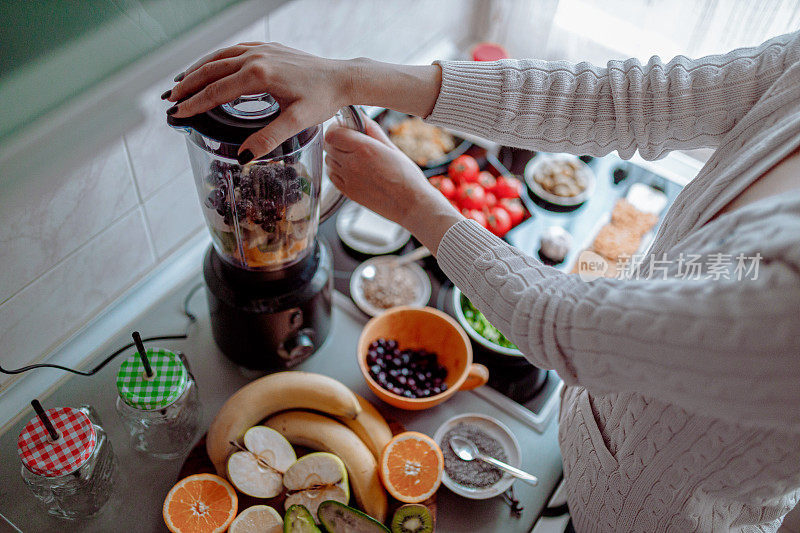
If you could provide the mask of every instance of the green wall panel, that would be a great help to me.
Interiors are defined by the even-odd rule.
[[[0,139],[14,134],[16,130],[149,53],[239,1],[229,0],[0,0],[0,117]]]

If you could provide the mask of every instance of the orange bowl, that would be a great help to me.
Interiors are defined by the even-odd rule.
[[[375,395],[392,406],[407,410],[423,410],[444,402],[459,390],[470,390],[483,385],[488,381],[489,373],[485,366],[473,363],[472,347],[468,336],[455,319],[439,310],[428,307],[395,307],[371,319],[363,328],[358,344],[357,353],[359,366],[366,382]],[[448,388],[442,393],[424,398],[408,398],[393,393],[381,387],[370,375],[366,359],[369,346],[372,342],[379,339],[396,340],[401,349],[423,349],[437,354],[439,364],[447,369],[446,383]]]

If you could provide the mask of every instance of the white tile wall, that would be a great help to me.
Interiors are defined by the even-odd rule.
[[[0,304],[10,297],[101,231],[138,203],[127,157],[121,139],[116,139],[106,148],[99,151],[96,158],[79,167],[54,176],[39,173],[34,162],[28,175],[11,177],[3,182],[0,196]]]
[[[189,170],[189,161],[185,144],[185,136],[166,125],[165,110],[171,105],[161,100],[160,95],[166,90],[174,85],[171,78],[143,92],[140,102],[140,108],[146,111],[145,120],[125,133],[124,138],[141,200],[147,198],[181,173]]]
[[[151,268],[156,261],[148,242],[142,210],[138,205],[57,265],[0,306],[0,342],[3,364],[13,368],[23,365],[49,352],[69,334],[78,329]],[[0,384],[6,381],[6,375],[1,375]]]
[[[37,173],[35,162],[29,174],[0,180],[0,362],[13,368],[43,358],[128,289],[204,227],[183,137],[166,126],[164,111],[169,105],[158,98],[173,83],[166,79],[142,91],[137,104],[146,112],[143,122],[129,125],[121,138],[112,138],[91,161],[53,176]],[[472,26],[473,0],[412,0],[401,2],[385,0],[293,0],[242,31],[221,37],[196,53],[199,57],[217,48],[237,42],[271,40],[329,57],[367,56],[383,60],[401,62],[412,60],[432,43],[443,38],[464,42]],[[0,392],[10,381],[0,376]],[[81,142],[65,136],[65,142]]]
[[[471,0],[409,0],[398,2],[383,0],[294,0],[270,14],[268,21],[268,39],[312,53],[334,58],[347,58],[364,56],[380,60],[400,62],[412,60],[427,43],[445,37],[457,42],[464,41],[471,30],[473,7],[476,2]]]
[[[187,169],[154,194],[144,204],[144,210],[157,257],[160,260],[164,258],[186,239],[187,235],[195,233],[203,227],[204,221],[191,170]]]

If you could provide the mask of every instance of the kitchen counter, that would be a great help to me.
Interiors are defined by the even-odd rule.
[[[472,392],[460,392],[447,402],[428,411],[412,412],[398,410],[379,401],[369,390],[359,372],[355,356],[356,343],[366,318],[345,296],[335,292],[332,333],[315,355],[300,365],[298,369],[331,375],[372,401],[384,415],[399,422],[409,429],[432,435],[442,422],[458,413],[473,412],[491,414],[506,424],[516,434],[523,450],[523,468],[538,476],[541,484],[533,488],[519,481],[514,484],[515,494],[525,508],[520,518],[512,517],[509,506],[499,497],[482,501],[466,500],[441,487],[437,497],[437,530],[444,533],[470,530],[516,532],[529,531],[562,474],[555,417],[550,418],[538,432],[522,419],[497,408],[504,403],[516,405],[491,389]],[[24,533],[59,530],[107,533],[111,531],[166,532],[161,515],[163,498],[176,479],[183,460],[163,461],[142,457],[128,447],[126,434],[114,408],[116,393],[114,379],[119,363],[114,361],[93,377],[70,376],[48,398],[41,398],[45,407],[90,404],[96,408],[109,435],[120,464],[121,479],[118,492],[95,519],[81,522],[67,522],[47,516],[22,483],[16,451],[16,438],[21,428],[33,414],[26,415],[10,426],[0,439],[0,513]],[[162,342],[157,345],[186,353],[198,383],[202,405],[202,426],[207,428],[219,408],[233,392],[261,374],[242,370],[224,357],[212,340],[206,302],[202,289],[192,298],[190,308],[199,317],[186,340]],[[199,273],[189,281],[170,291],[135,324],[144,336],[182,331],[187,323],[181,311],[183,299],[201,280]],[[129,342],[129,332],[123,331],[100,348],[92,359],[98,361],[115,348]]]

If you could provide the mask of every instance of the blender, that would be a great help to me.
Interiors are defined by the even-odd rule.
[[[224,354],[238,364],[250,369],[271,371],[292,367],[308,357],[323,343],[330,329],[332,302],[332,258],[328,246],[317,238],[318,224],[330,216],[345,198],[326,180],[332,193],[323,194],[322,124],[310,127],[288,139],[270,153],[244,165],[239,165],[236,158],[244,139],[273,121],[280,113],[279,105],[268,93],[243,96],[203,113],[185,118],[167,117],[168,125],[186,134],[187,147],[199,198],[212,242],[204,258],[203,271],[214,339]],[[363,132],[364,124],[356,107],[349,106],[336,113],[340,123]]]

